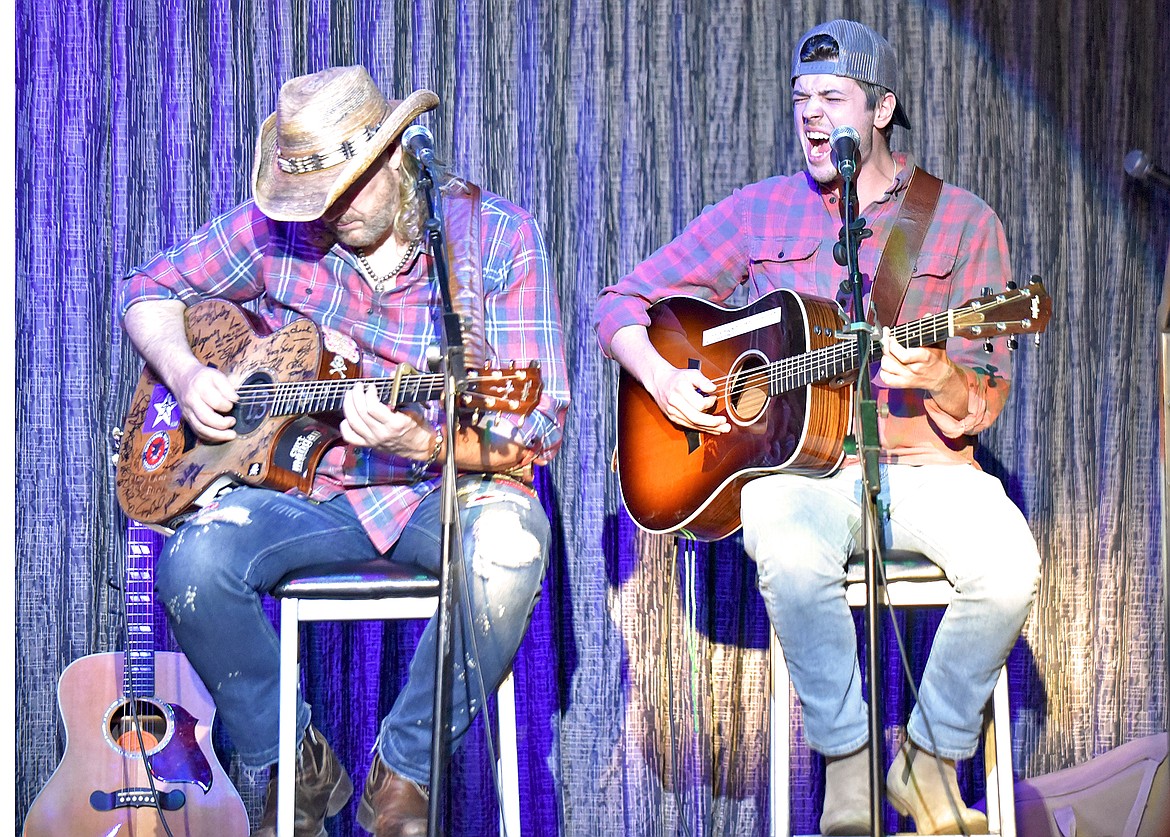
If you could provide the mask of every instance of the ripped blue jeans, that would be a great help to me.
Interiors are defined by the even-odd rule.
[[[156,586],[176,639],[209,690],[244,765],[255,769],[276,763],[278,750],[279,641],[262,605],[262,597],[288,573],[304,566],[380,558],[344,495],[320,504],[272,490],[237,488],[187,522],[165,543],[156,572]],[[540,591],[547,562],[550,526],[539,501],[528,491],[510,480],[468,475],[460,479],[458,491],[467,585],[483,689],[489,694],[504,676],[526,631]],[[384,761],[399,774],[424,785],[429,782],[437,624],[433,618],[425,630],[410,666],[408,681],[381,726],[377,747]],[[437,575],[440,561],[440,491],[425,497],[386,559]],[[479,708],[480,677],[468,676],[465,641],[469,634],[465,605],[457,601],[453,609],[452,748],[457,747]],[[297,718],[302,735],[310,720],[310,707],[302,699]]]

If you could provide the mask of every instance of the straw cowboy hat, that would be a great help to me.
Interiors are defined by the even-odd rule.
[[[402,100],[388,101],[363,66],[333,68],[289,80],[281,87],[275,112],[266,119],[259,134],[253,180],[253,197],[261,212],[277,221],[311,221],[319,218],[416,117],[438,106],[438,95],[426,89],[417,90]]]

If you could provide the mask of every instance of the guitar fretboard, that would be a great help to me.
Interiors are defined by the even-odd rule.
[[[153,569],[154,538],[150,530],[135,521],[128,523],[128,545],[125,587],[125,606],[127,633],[123,687],[125,693],[141,697],[153,696],[155,688],[155,665]]]
[[[860,360],[860,348],[856,339],[845,339],[835,344],[800,355],[779,360],[767,365],[769,392],[773,396],[857,370]],[[953,312],[949,311],[894,327],[890,329],[898,342],[909,348],[928,346],[942,341],[953,335]],[[882,345],[874,339],[871,351],[871,360],[880,360]]]
[[[356,383],[374,384],[380,400],[395,407],[405,404],[439,399],[443,394],[444,378],[441,374],[417,373],[403,376],[397,380],[398,391],[396,397],[394,391],[396,380],[392,378],[322,380],[244,384],[238,390],[240,408],[257,409],[271,416],[289,416],[340,411],[346,394]]]

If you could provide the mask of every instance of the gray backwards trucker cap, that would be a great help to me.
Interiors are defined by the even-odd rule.
[[[878,85],[891,91],[897,99],[893,122],[907,129],[911,127],[897,91],[899,86],[899,71],[897,57],[891,45],[880,35],[865,25],[854,21],[838,19],[814,27],[801,36],[793,52],[792,82],[800,75],[830,74]],[[837,44],[838,57],[833,60],[801,61],[801,54],[808,40],[818,35],[826,35]]]

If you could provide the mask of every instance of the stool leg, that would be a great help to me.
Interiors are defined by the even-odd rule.
[[[277,826],[277,837],[292,837],[294,825],[296,762],[296,699],[298,691],[299,669],[299,636],[298,599],[291,597],[281,599],[280,660],[279,734],[278,750],[279,754]]]
[[[520,801],[518,767],[518,747],[516,722],[514,675],[510,669],[496,692],[498,736],[498,769],[501,785],[501,836],[506,837],[520,837]]]
[[[787,666],[775,631],[770,629],[771,694],[770,702],[770,836],[775,837],[788,837],[790,830],[790,807],[789,803],[790,785],[790,679]]]
[[[1011,742],[1011,732],[1008,677],[1006,664],[1001,670],[994,690],[992,700],[994,723],[994,748],[1000,834],[1004,837],[1016,837],[1016,828],[1014,798],[1014,775]],[[991,800],[989,788],[988,795],[988,803],[990,808]],[[988,784],[990,789],[991,778],[989,777]]]
[[[989,833],[1003,837],[1015,837],[1014,786],[1011,751],[1007,672],[1005,666],[999,674],[985,722],[984,753],[986,799]]]
[[[983,753],[985,777],[986,809],[989,833],[993,835],[1001,834],[1001,815],[1002,801],[1000,796],[996,708],[994,700],[986,712],[984,726],[984,749]]]

